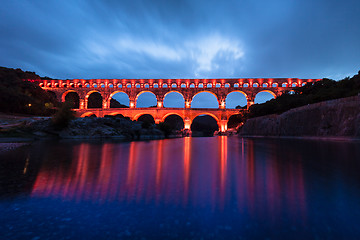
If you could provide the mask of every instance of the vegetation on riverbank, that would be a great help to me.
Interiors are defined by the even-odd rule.
[[[127,140],[160,138],[164,138],[164,127],[160,127],[153,124],[144,124],[141,122],[134,122],[124,118],[97,118],[75,119],[73,111],[71,111],[71,103],[61,103],[51,94],[44,90],[33,82],[42,78],[33,72],[25,72],[20,69],[15,69],[0,67],[0,110],[2,114],[0,121],[0,138],[28,138],[32,139],[51,138],[110,138],[115,137]],[[113,107],[127,107],[112,99],[111,103]],[[166,128],[166,135],[171,135],[171,129]],[[89,104],[93,104],[90,99]]]
[[[25,72],[20,69],[9,69],[11,68],[0,67],[0,106],[1,112],[6,113],[16,113],[32,115],[43,116],[49,116],[55,113],[54,107],[60,106],[54,96],[45,91],[35,83],[31,82],[31,80],[36,80],[41,78],[33,72]],[[30,81],[23,81],[23,79],[27,79]]]
[[[320,81],[313,83],[308,83],[304,86],[300,87],[294,89],[294,92],[285,92],[280,96],[276,98],[262,104],[255,104],[250,107],[248,116],[245,118],[252,118],[272,114],[279,114],[294,108],[306,105],[320,102],[329,100],[354,96],[360,93],[360,72],[352,77],[348,77],[342,80],[338,81],[333,80],[324,78]]]

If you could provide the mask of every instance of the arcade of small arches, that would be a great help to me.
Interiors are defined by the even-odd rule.
[[[247,103],[247,108],[253,104],[258,93],[265,92],[269,93],[275,98],[280,95],[284,91],[292,91],[295,87],[302,86],[307,83],[312,83],[321,79],[314,79],[276,78],[274,79],[94,79],[86,80],[82,79],[64,80],[37,80],[39,86],[46,90],[55,94],[57,99],[63,102],[70,96],[75,100],[75,110],[79,117],[83,117],[93,115],[100,117],[107,115],[115,115],[120,114],[136,121],[141,115],[148,114],[152,116],[156,123],[163,122],[167,116],[175,114],[179,116],[184,120],[184,129],[190,129],[191,122],[199,115],[211,115],[217,122],[221,131],[226,131],[229,118],[243,110],[226,108],[226,102],[228,95],[235,92],[239,92],[245,96]],[[214,95],[218,103],[218,108],[196,109],[192,108],[192,102],[197,95],[205,92]],[[168,94],[174,92],[179,93],[182,97],[184,101],[184,108],[168,108],[164,107],[164,100]],[[139,108],[137,105],[138,99],[144,92],[149,92],[156,96],[156,105],[152,108]],[[118,93],[125,93],[129,100],[129,108],[110,108],[112,97]],[[88,106],[89,99],[93,94],[97,94],[101,99],[101,103],[97,106]]]

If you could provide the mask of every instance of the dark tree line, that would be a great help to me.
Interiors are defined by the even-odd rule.
[[[45,91],[35,83],[31,82],[31,80],[38,80],[41,78],[33,72],[25,72],[20,69],[15,69],[0,67],[0,112],[7,113],[15,113],[35,115],[44,115],[42,116],[50,115],[54,113],[54,107],[59,106],[59,104],[55,98],[52,94]]]

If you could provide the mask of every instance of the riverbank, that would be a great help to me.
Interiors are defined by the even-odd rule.
[[[0,142],[0,154],[5,152],[15,150],[15,149],[20,147],[23,146],[30,144],[29,142],[13,142],[11,141],[14,139],[12,139],[7,140],[12,142],[9,142]]]
[[[114,117],[98,118],[78,118],[71,120],[66,127],[59,129],[52,123],[52,119],[47,117],[27,117],[25,118],[15,118],[10,121],[7,119],[2,118],[0,121],[0,139],[12,139],[12,141],[20,140],[21,141],[49,139],[93,139],[110,138],[128,141],[137,140],[142,140],[161,139],[165,137],[163,132],[156,128],[155,124],[145,124],[141,122],[135,122],[127,119]]]
[[[333,138],[344,139],[351,138],[356,139],[360,138],[360,96],[356,96],[346,98],[331,100],[292,109],[279,115],[275,114],[249,119],[246,122],[239,131],[240,136],[253,136],[276,137],[282,137]]]

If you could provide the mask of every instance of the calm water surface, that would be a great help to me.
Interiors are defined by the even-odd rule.
[[[188,138],[142,142],[123,143],[105,142],[57,142],[37,143],[0,155],[0,239],[211,239],[360,239],[360,143],[327,141],[276,139],[245,139],[234,137],[214,137],[210,138]]]

